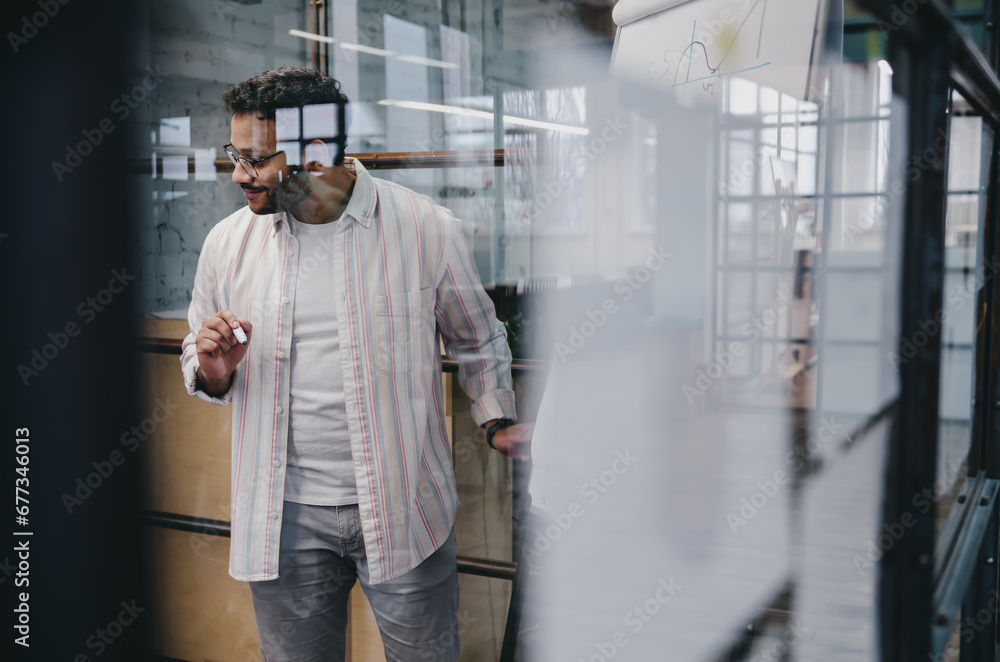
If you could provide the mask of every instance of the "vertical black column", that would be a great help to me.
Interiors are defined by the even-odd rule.
[[[933,485],[936,478],[941,334],[934,334],[910,361],[899,366],[899,396],[895,410],[887,468],[883,522],[896,522],[913,511],[912,497]],[[925,514],[915,513],[916,524],[881,559],[879,581],[879,606],[882,659],[909,662],[926,659],[931,647],[931,625],[945,626],[933,612],[935,522],[936,512],[932,508]],[[944,265],[945,172],[940,158],[921,178],[918,184],[909,184],[905,194],[901,243],[900,342],[912,339],[942,308],[943,269]],[[904,42],[899,32],[890,35],[890,62],[894,71],[894,94],[905,99],[908,110],[907,157],[914,157],[934,148],[935,139],[947,128],[946,113],[950,63],[948,34],[934,21],[920,15],[909,18],[920,33],[915,41]]]
[[[976,469],[984,470],[988,478],[1000,478],[1000,424],[1000,328],[1000,291],[994,275],[985,279],[977,300],[978,309],[986,311],[984,321],[976,335],[976,385],[974,407],[974,447],[979,463]],[[962,637],[962,660],[993,660],[999,639],[997,594],[998,584],[997,560],[1000,555],[1000,510],[995,506],[991,514],[963,608],[963,614],[976,617],[985,612],[988,623],[970,639]],[[985,213],[979,224],[979,238],[982,248],[984,276],[995,271],[995,263],[1000,253],[1000,152],[996,134],[999,127],[984,128],[984,145],[989,145],[990,163],[986,179],[987,193]],[[985,0],[983,16],[983,52],[994,72],[1000,67],[1000,40],[997,33],[1000,20],[1000,4],[994,0]],[[974,470],[970,456],[970,473]]]
[[[504,94],[505,84],[501,77],[504,59],[503,32],[504,27],[503,10],[503,0],[490,0],[484,3],[484,10],[487,14],[484,29],[483,64],[484,94],[493,94],[494,130],[494,150],[505,150],[504,107]],[[493,262],[491,266],[495,281],[499,284],[509,282],[506,272],[507,239],[505,229],[505,166],[496,171],[495,184],[496,189],[493,238],[495,249]]]
[[[0,577],[4,597],[0,628],[11,660],[148,660],[145,652],[154,619],[143,566],[147,557],[138,523],[140,465],[137,455],[111,455],[122,448],[120,437],[140,421],[135,417],[138,380],[133,343],[133,300],[137,289],[130,251],[132,240],[124,166],[127,125],[111,105],[137,83],[126,75],[137,59],[129,47],[135,28],[132,3],[121,0],[9,0],[3,3],[2,177],[3,191],[0,218],[0,278],[3,294],[0,322],[3,349],[0,442],[2,474]],[[23,624],[28,647],[14,642]]]
[[[994,303],[998,290],[989,278],[978,293],[977,310],[988,311],[977,330],[975,342],[975,384],[973,414],[973,442],[969,455],[969,479],[985,471],[987,478],[996,478],[995,463],[995,427],[992,422],[996,389],[998,350],[996,307]],[[994,503],[981,548],[976,556],[968,590],[962,605],[963,622],[988,612],[989,617],[984,626],[966,627],[961,640],[962,661],[993,660],[996,637],[996,603],[991,600],[997,589],[998,511]],[[982,264],[992,265],[997,255],[997,229],[998,191],[997,182],[1000,175],[995,127],[987,127],[983,136],[984,154],[990,153],[990,161],[983,166],[988,170],[984,181],[988,182],[985,212],[979,223],[979,241],[982,248]]]

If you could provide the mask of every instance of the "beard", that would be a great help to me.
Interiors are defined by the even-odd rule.
[[[304,169],[291,174],[281,182],[273,189],[278,207],[285,210],[290,210],[308,198],[312,191],[312,184],[310,180],[310,176]]]
[[[275,200],[274,190],[264,187],[251,189],[262,193],[255,199],[248,202],[251,209],[256,215],[264,215],[276,213],[278,210],[278,206]]]
[[[299,171],[293,174],[272,186],[257,186],[253,187],[245,186],[241,188],[253,191],[259,191],[261,194],[249,202],[251,209],[255,214],[262,215],[273,214],[282,211],[289,211],[308,197],[312,191],[312,185],[308,173]]]

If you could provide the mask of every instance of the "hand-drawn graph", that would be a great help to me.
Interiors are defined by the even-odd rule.
[[[720,91],[722,78],[734,76],[755,80],[798,98],[804,98],[814,46],[819,0],[621,0],[614,11],[615,20],[620,21],[612,65],[613,73],[667,89],[682,97],[713,96]]]
[[[743,31],[757,7],[761,6],[759,28],[756,38],[756,54],[759,59],[767,0],[756,0],[732,36],[724,53],[714,66],[711,63],[711,55],[705,42],[697,39],[697,21],[693,21],[691,41],[681,54],[672,79],[672,88],[682,87],[686,88],[690,84],[718,78],[728,75],[734,75],[744,73],[770,65],[770,62],[764,62],[733,71],[723,71],[724,67]],[[702,90],[715,93],[711,83],[701,83]],[[682,78],[681,74],[686,59],[686,73]],[[670,50],[666,49],[664,60],[669,56]],[[662,77],[668,74],[669,68],[660,75]],[[692,67],[697,59],[698,68]],[[692,78],[692,69],[696,71]]]

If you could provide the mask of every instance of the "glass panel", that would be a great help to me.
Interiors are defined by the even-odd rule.
[[[939,500],[938,519],[943,522],[953,505],[955,495],[965,480],[964,466],[972,440],[972,416],[974,393],[974,359],[975,331],[980,321],[977,315],[978,290],[982,283],[978,259],[978,234],[986,198],[979,192],[983,186],[983,124],[960,94],[953,91],[947,148],[948,184],[949,194],[947,199],[945,243],[945,275],[940,319],[928,321],[927,333],[940,333],[942,347],[939,408],[940,412],[937,496]],[[911,341],[917,346],[923,338],[915,337]]]
[[[728,205],[728,231],[725,235],[728,251],[726,259],[729,264],[736,265],[749,262],[753,259],[753,242],[752,217],[754,205],[747,203],[733,203]]]
[[[959,115],[965,106],[966,112],[972,111],[968,104],[956,103],[950,115],[950,126],[948,162],[948,190],[953,191],[967,190],[978,191],[981,185],[981,170],[982,118],[968,114]]]
[[[707,99],[667,94],[606,75],[615,30],[611,3],[430,2],[347,0],[324,5],[288,0],[254,5],[173,0],[151,4],[141,60],[170,73],[130,118],[138,228],[133,240],[141,266],[139,308],[181,332],[206,236],[220,221],[249,204],[220,148],[232,139],[222,93],[255,73],[281,64],[328,69],[348,94],[346,155],[364,160],[373,179],[401,185],[448,209],[465,237],[485,293],[474,292],[484,310],[490,300],[517,366],[514,382],[519,422],[535,423],[532,451],[532,513],[543,525],[528,532],[533,571],[527,640],[538,659],[603,659],[626,614],[643,614],[622,658],[650,659],[666,650],[684,659],[714,659],[745,633],[747,621],[794,584],[793,613],[816,632],[797,641],[789,659],[871,658],[876,648],[877,563],[889,419],[865,428],[898,393],[899,242],[903,197],[930,165],[926,154],[907,162],[905,109],[892,93],[892,70],[885,61],[810,70],[811,92],[789,90],[791,74],[769,79],[720,67]],[[940,445],[941,515],[963,474],[969,445],[984,176],[982,122],[958,96],[950,112],[947,204]],[[467,366],[457,376],[423,373],[422,388],[441,381],[443,400],[427,399],[429,429],[446,429],[456,481],[441,483],[460,497],[455,523],[459,554],[509,562],[512,558],[512,463],[487,447],[479,423],[487,402],[465,379]],[[277,110],[273,139],[287,166],[326,165],[337,156],[338,106],[324,103]],[[464,660],[495,658],[510,584],[463,575],[460,609],[474,615],[460,624]],[[196,505],[211,491],[211,517],[233,517],[228,511],[229,410],[210,424],[217,453],[208,471],[184,472],[193,454],[169,469]],[[436,303],[427,308],[428,347],[453,334]],[[406,339],[386,338],[379,321],[371,326],[372,343],[406,349]],[[420,291],[448,290],[435,261]],[[254,650],[253,620],[244,617],[237,635]],[[150,482],[153,505],[171,495],[163,480]],[[224,577],[226,550],[214,543],[215,576]],[[419,246],[405,245],[396,259],[410,269]],[[673,605],[660,598],[675,579],[683,587]],[[414,389],[420,380],[406,372],[393,385]],[[463,362],[474,354],[470,343],[450,348]],[[176,360],[161,371],[179,389]],[[443,504],[427,521],[449,520],[452,512]],[[611,557],[620,573],[595,573]],[[160,581],[164,604],[176,587]],[[763,35],[766,19],[747,21]],[[375,293],[366,304],[390,306]],[[712,32],[706,16],[693,28]],[[706,3],[676,3],[684,12]]]
[[[523,172],[515,173],[508,167],[511,176],[518,184],[516,191],[519,196],[512,201],[513,209],[523,204],[537,209],[532,226],[537,231],[578,231],[584,228],[588,220],[585,195],[587,166],[596,154],[588,149],[586,136],[576,129],[585,131],[587,99],[586,89],[580,87],[563,89],[525,90],[504,93],[505,122],[505,148],[526,149],[523,136],[530,136],[531,151],[527,160],[535,165],[534,178]],[[538,131],[522,123],[543,121],[557,128]],[[545,154],[545,159],[537,159],[536,154]]]
[[[832,191],[846,193],[864,193],[869,194],[875,190],[878,183],[876,174],[878,165],[876,158],[878,143],[878,124],[873,122],[851,121],[831,127],[834,141],[842,145],[845,162],[841,163],[834,162],[832,170],[833,174]]]
[[[879,639],[871,623],[878,621],[878,561],[881,557],[883,487],[892,423],[886,418],[861,435],[858,428],[896,397],[899,381],[888,357],[898,343],[899,237],[903,215],[902,195],[905,190],[906,107],[892,96],[892,80],[883,63],[870,62],[863,66],[839,68],[831,77],[832,100],[823,119],[832,123],[824,166],[830,168],[831,191],[823,199],[821,248],[816,258],[817,272],[814,284],[819,302],[816,412],[794,454],[818,469],[806,473],[801,501],[803,546],[798,615],[823,621],[835,612],[838,625],[797,642],[795,659],[877,659]],[[820,134],[820,152],[824,151],[824,135]]]

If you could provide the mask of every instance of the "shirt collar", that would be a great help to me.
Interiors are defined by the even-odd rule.
[[[366,228],[370,227],[377,207],[377,193],[372,176],[357,159],[345,156],[343,165],[357,177],[352,194],[342,218],[348,219],[352,218]],[[283,211],[273,215],[273,225],[274,235],[276,235],[280,226],[284,222],[287,230],[287,212]]]

